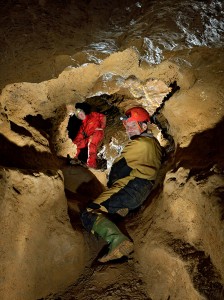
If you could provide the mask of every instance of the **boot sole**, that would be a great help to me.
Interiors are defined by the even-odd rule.
[[[125,240],[119,245],[111,252],[99,259],[98,260],[103,263],[108,261],[118,259],[124,256],[127,256],[134,251],[134,245],[131,241],[127,240]]]

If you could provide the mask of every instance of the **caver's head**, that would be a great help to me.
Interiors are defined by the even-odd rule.
[[[77,108],[74,113],[75,113],[76,117],[81,120],[84,120],[86,118],[86,114],[85,113],[82,109],[78,108]]]
[[[125,112],[125,116],[121,118],[125,127],[127,133],[129,137],[136,136],[134,135],[139,135],[145,131],[147,130],[147,124],[150,120],[150,116],[149,114],[144,108],[140,107],[134,107],[130,109],[129,109]]]

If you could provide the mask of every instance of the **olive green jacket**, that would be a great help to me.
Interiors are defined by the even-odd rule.
[[[122,151],[121,154],[114,162],[109,175],[108,187],[110,187],[118,180],[123,179],[127,182],[131,180],[136,177],[153,181],[155,180],[159,169],[161,165],[162,155],[162,149],[158,141],[150,134],[144,133],[139,136],[136,136],[132,138]]]

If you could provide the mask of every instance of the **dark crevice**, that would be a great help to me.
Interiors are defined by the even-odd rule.
[[[205,132],[195,134],[189,146],[185,148],[180,148],[179,144],[176,149],[175,162],[177,168],[181,167],[188,168],[192,170],[191,175],[194,175],[197,171],[204,170],[208,170],[216,164],[220,169],[224,169],[224,153],[223,149],[224,145],[223,135],[224,129],[224,117],[214,128],[203,131]]]
[[[27,123],[38,131],[42,136],[48,140],[49,144],[50,151],[52,152],[55,157],[56,155],[55,145],[52,143],[53,125],[54,120],[50,118],[46,119],[43,118],[42,115],[39,114],[35,116],[29,115],[27,115],[24,119]]]
[[[10,141],[4,136],[0,134],[0,165],[6,167],[24,169],[28,168],[29,169],[41,170],[44,169],[53,169],[57,168],[58,163],[55,157],[51,153],[43,152],[37,152],[33,146],[28,146],[20,147]]]
[[[209,177],[214,174],[214,171],[210,167],[208,168],[200,168],[202,169],[195,168],[197,169],[193,168],[192,168],[189,173],[187,180],[188,180],[192,177],[194,177],[195,181],[197,182],[201,182],[207,180],[208,178]]]
[[[51,119],[43,119],[43,117],[39,114],[35,116],[29,115],[27,115],[24,119],[28,124],[40,132],[44,137],[49,137],[47,136],[51,133],[52,125]]]
[[[113,119],[115,116],[120,114],[119,110],[117,107],[117,105],[123,101],[124,97],[125,96],[117,95],[116,93],[112,95],[110,95],[104,94],[100,96],[97,96],[86,99],[86,102],[90,105],[91,105],[94,110],[100,112],[104,114],[108,117],[110,117],[110,115]]]
[[[22,136],[32,137],[32,135],[28,130],[23,127],[18,125],[11,121],[10,122],[10,126],[11,130],[18,134]]]
[[[224,299],[224,287],[221,283],[221,278],[217,271],[213,265],[211,260],[209,256],[204,253],[204,251],[200,251],[190,244],[178,239],[174,239],[167,243],[173,250],[176,253],[188,264],[188,269],[189,275],[192,279],[195,288],[209,300],[219,300]]]
[[[67,127],[68,135],[71,140],[75,140],[74,139],[76,136],[81,125],[82,121],[78,119],[75,115],[73,115],[69,117],[69,119]]]
[[[166,101],[168,101],[174,94],[175,93],[180,90],[180,87],[178,86],[176,81],[174,81],[174,82],[169,85],[169,86],[171,89],[171,90],[164,98],[162,102],[158,108],[157,108],[152,116],[153,117],[160,113],[161,110],[164,106]]]
[[[180,87],[178,86],[176,81],[172,82],[169,86],[171,89],[170,93],[167,94],[160,105],[151,116],[151,122],[155,124],[160,130],[164,138],[168,140],[171,148],[172,147],[174,150],[174,142],[173,137],[168,133],[169,126],[167,119],[164,124],[164,119],[165,119],[161,112],[161,110],[164,106],[167,100],[168,101],[174,94],[175,93],[180,90]],[[160,120],[162,117],[163,121]]]
[[[219,206],[220,210],[220,215],[221,217],[220,218],[222,222],[224,219],[224,184],[223,182],[223,186],[219,187],[216,188],[212,194],[213,197],[214,195],[217,199],[217,202]],[[223,181],[224,183],[224,180]]]

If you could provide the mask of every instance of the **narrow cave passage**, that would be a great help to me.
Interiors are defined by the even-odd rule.
[[[115,58],[118,55],[132,63],[135,58],[138,65],[136,53],[130,50],[110,57],[111,61],[97,65],[93,64],[65,71],[56,79],[38,84],[21,83],[10,85],[4,89],[1,98],[4,109],[2,116],[0,160],[2,165],[1,171],[2,215],[3,241],[10,234],[11,243],[5,243],[5,252],[15,271],[15,277],[11,276],[11,269],[4,264],[6,281],[17,285],[16,291],[25,291],[28,299],[33,292],[32,286],[36,283],[35,298],[42,299],[73,299],[77,294],[78,299],[89,299],[122,298],[150,299],[175,297],[186,298],[186,291],[190,298],[205,296],[222,295],[222,262],[220,255],[223,244],[222,230],[223,222],[222,198],[223,192],[223,158],[216,137],[220,137],[223,130],[222,123],[218,122],[219,115],[213,112],[214,118],[208,118],[202,110],[210,111],[210,105],[215,112],[214,101],[203,101],[203,105],[195,105],[198,86],[190,75],[185,77],[187,84],[183,84],[183,77],[173,64],[161,65],[154,69],[152,74],[134,67],[130,70],[128,63],[121,67]],[[118,116],[133,105],[140,105],[149,110],[151,115],[155,114],[164,129],[173,139],[161,140],[168,149],[171,142],[179,147],[170,151],[164,167],[160,183],[141,208],[123,221],[118,220],[119,227],[126,229],[135,244],[135,251],[128,261],[102,266],[94,261],[102,247],[102,241],[84,231],[79,216],[80,209],[100,194],[105,184],[108,170],[127,138]],[[69,136],[67,128],[69,119],[68,106],[85,101],[98,110],[104,112],[108,118],[105,141],[100,154],[107,162],[107,169],[92,171],[80,167],[71,173],[76,178],[68,188],[64,185],[68,183],[63,169],[67,154],[75,155],[76,150]],[[208,282],[204,270],[200,274],[199,269],[207,267],[211,270]],[[21,272],[20,261],[24,262],[22,284],[18,279]],[[151,129],[158,137],[161,129],[154,124]],[[191,251],[204,254],[200,256],[190,256]],[[114,65],[118,71],[115,77],[111,71]],[[206,148],[206,141],[215,147]],[[192,123],[197,115],[200,121]],[[179,246],[185,249],[181,252],[177,250]],[[7,293],[14,292],[9,287]],[[32,273],[29,278],[24,275]],[[195,98],[191,95],[193,89]],[[204,163],[208,157],[209,163]],[[198,265],[197,257],[201,259]],[[207,169],[203,172],[204,164]]]

